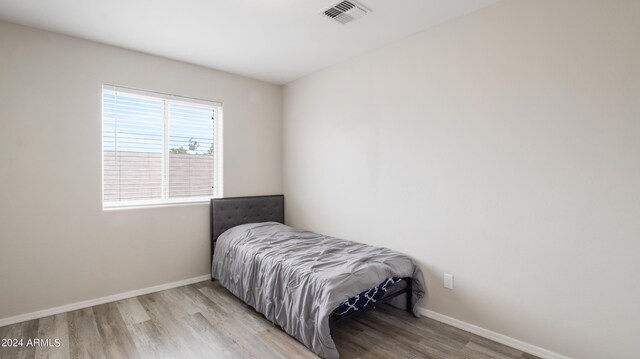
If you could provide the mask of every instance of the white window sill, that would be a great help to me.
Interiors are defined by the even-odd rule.
[[[200,197],[196,198],[189,198],[172,200],[154,201],[144,201],[126,202],[122,202],[110,204],[103,204],[103,211],[110,211],[131,209],[154,208],[164,207],[181,206],[194,205],[209,204],[213,197]]]

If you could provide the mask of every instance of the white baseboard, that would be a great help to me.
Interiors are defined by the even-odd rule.
[[[80,309],[115,301],[121,300],[168,289],[178,287],[195,283],[210,279],[212,277],[208,274],[200,276],[154,286],[116,294],[103,297],[70,304],[47,309],[0,319],[0,327],[26,321]]]
[[[466,331],[508,346],[535,356],[545,359],[571,359],[571,358],[525,342],[492,331],[448,316],[429,310],[423,308],[419,308],[420,314],[424,316]]]

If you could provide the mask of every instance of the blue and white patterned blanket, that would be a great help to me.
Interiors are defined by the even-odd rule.
[[[368,305],[376,302],[382,299],[386,294],[388,289],[390,289],[394,284],[399,282],[402,278],[396,277],[388,278],[378,286],[362,292],[355,296],[346,300],[333,311],[336,314],[341,315],[345,315],[362,309]]]

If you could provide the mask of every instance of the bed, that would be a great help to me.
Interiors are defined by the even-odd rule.
[[[372,309],[379,303],[386,302],[396,307],[405,309],[418,317],[417,305],[425,294],[424,280],[420,269],[410,257],[391,250],[326,236],[289,227],[284,224],[284,195],[214,199],[211,202],[211,235],[212,280],[218,280],[220,284],[321,357],[333,359],[339,356],[331,335],[331,328],[336,322]]]

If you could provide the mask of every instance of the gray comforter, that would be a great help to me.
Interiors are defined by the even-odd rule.
[[[409,256],[391,250],[334,238],[296,229],[279,223],[267,222],[240,225],[225,232],[218,238],[213,259],[212,274],[221,284],[241,299],[323,358],[338,358],[339,354],[332,339],[329,324],[329,316],[340,303],[366,290],[377,286],[388,277],[413,277],[413,315],[418,316],[417,305],[425,293],[424,279],[420,269]],[[404,305],[403,294],[395,304],[400,307]]]

